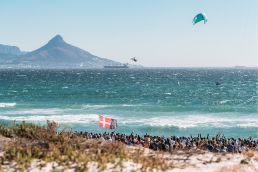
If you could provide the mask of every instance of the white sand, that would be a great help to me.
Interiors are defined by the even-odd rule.
[[[249,158],[243,154],[225,154],[227,155],[209,153],[207,152],[204,154],[194,154],[187,158],[185,153],[180,152],[179,154],[175,154],[171,155],[169,154],[163,155],[164,160],[173,162],[175,168],[166,170],[172,172],[232,172],[258,172],[258,155],[256,152],[255,156]],[[31,164],[31,166],[27,171],[34,172],[41,172],[60,171],[64,170],[66,172],[72,172],[76,169],[72,167],[68,169],[64,169],[62,166],[58,166],[58,164],[54,162],[50,163],[46,163],[44,167],[42,168],[39,167],[42,162],[38,160],[34,160]],[[125,172],[129,172],[133,170],[136,171],[141,171],[141,164],[137,164],[132,161],[124,161],[122,171]],[[99,171],[97,162],[91,162],[87,164],[88,171],[93,172],[97,172]],[[121,171],[121,167],[115,167],[114,164],[108,163],[105,171],[110,172],[117,171]],[[2,171],[15,171],[13,167],[16,164],[2,166]],[[247,164],[240,164],[241,160],[246,160]],[[151,150],[149,154],[152,154]],[[160,169],[155,171],[161,171]],[[76,164],[73,165],[75,168]]]

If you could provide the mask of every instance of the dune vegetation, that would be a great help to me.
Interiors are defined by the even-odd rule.
[[[74,169],[77,171],[86,171],[90,163],[94,162],[97,163],[99,171],[103,171],[107,168],[107,164],[112,165],[112,168],[123,168],[123,162],[127,161],[131,161],[137,164],[141,164],[140,171],[146,171],[146,169],[158,169],[163,170],[174,167],[172,163],[166,162],[156,156],[148,156],[144,155],[143,149],[135,148],[129,148],[124,144],[119,142],[111,143],[104,143],[100,141],[89,139],[84,135],[68,131],[57,132],[58,125],[54,122],[48,122],[46,126],[39,126],[29,123],[14,124],[13,126],[0,126],[0,135],[11,139],[12,141],[4,146],[3,154],[0,158],[1,165],[7,165],[22,171],[29,168],[31,165],[32,161],[38,161],[37,166],[44,167],[49,162],[54,162],[58,164],[57,166],[62,167],[62,169]]]

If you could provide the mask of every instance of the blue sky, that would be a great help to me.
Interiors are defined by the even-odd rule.
[[[30,0],[0,0],[0,20],[1,24],[0,33],[0,43],[19,46],[23,50],[30,51],[40,47],[55,35],[59,34],[63,36],[64,40],[72,44],[99,56],[108,58],[122,62],[130,62],[129,58],[135,56],[139,58],[139,64],[146,66],[174,67],[199,66],[220,66],[218,67],[239,65],[252,66],[258,66],[258,0],[161,0],[110,0],[106,1],[100,0],[46,0],[42,1]],[[201,12],[205,12],[209,19],[207,24],[192,25],[192,20],[195,14]]]

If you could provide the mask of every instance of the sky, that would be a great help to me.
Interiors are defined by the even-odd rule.
[[[125,63],[130,62],[130,58],[135,56],[139,60],[138,64],[148,67],[219,67],[242,66],[258,66],[258,0],[161,0],[110,0],[106,1],[100,0],[46,0],[42,1],[36,0],[0,0],[0,44],[14,45],[25,51],[31,51],[36,49],[47,43],[51,38],[58,34],[62,36],[66,42],[88,51],[95,55]],[[209,19],[207,24],[200,23],[196,25],[192,25],[192,20],[196,14],[201,12],[205,13]]]

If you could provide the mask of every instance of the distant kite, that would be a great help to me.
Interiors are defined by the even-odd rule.
[[[194,25],[202,21],[204,21],[204,24],[206,24],[208,20],[208,19],[205,14],[206,13],[200,13],[196,15],[193,20],[193,25]]]
[[[133,61],[136,62],[139,61],[135,58],[137,57],[134,57],[130,59]]]

